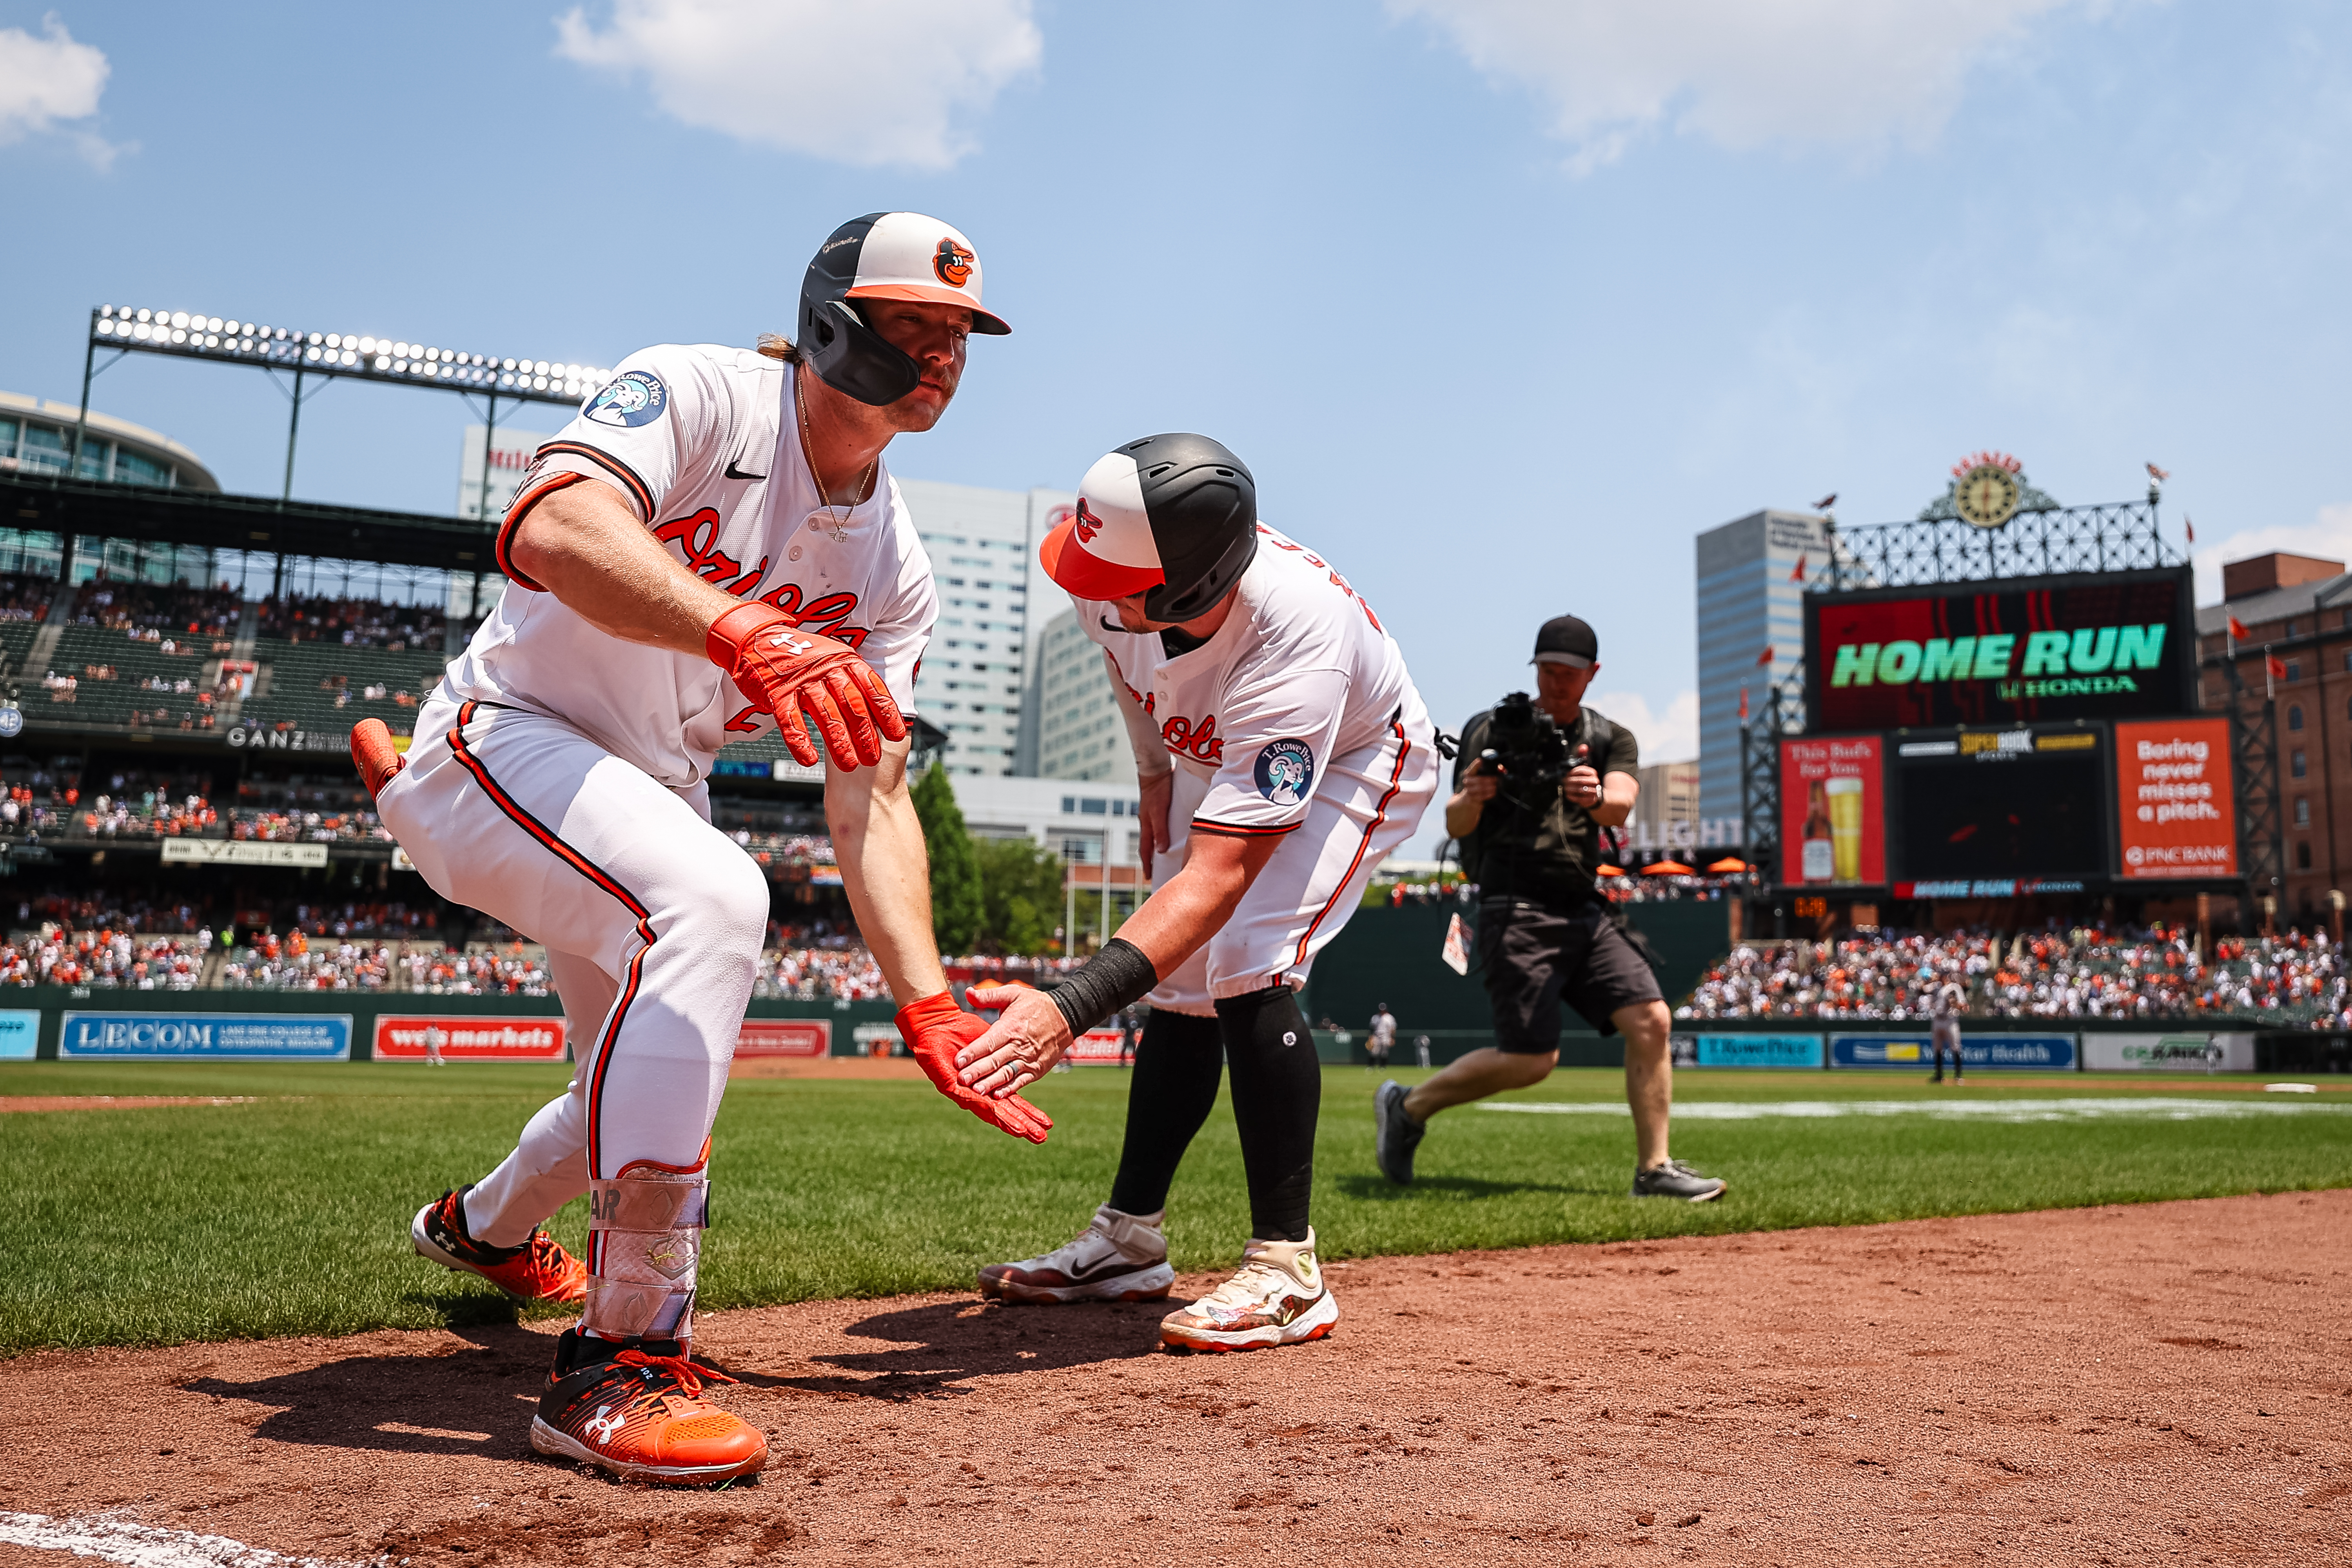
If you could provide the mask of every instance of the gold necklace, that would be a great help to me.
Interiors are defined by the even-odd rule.
[[[855,510],[858,501],[854,499],[845,511],[836,510],[830,498],[824,491],[822,479],[814,466],[813,443],[803,389],[795,386],[795,403],[803,437],[803,456],[820,500],[832,523],[832,539],[836,543],[845,543],[847,538],[845,528],[847,515]],[[853,496],[864,495],[878,464],[878,453],[860,479]]]

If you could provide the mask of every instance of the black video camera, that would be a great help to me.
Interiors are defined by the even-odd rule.
[[[1536,706],[1527,692],[1509,692],[1490,710],[1486,747],[1480,752],[1480,763],[1507,781],[1503,791],[1523,805],[1540,810],[1547,796],[1556,795],[1570,771],[1580,761],[1566,734],[1560,731],[1549,714]],[[1528,793],[1522,799],[1512,784]]]

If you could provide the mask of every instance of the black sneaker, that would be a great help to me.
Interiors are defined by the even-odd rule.
[[[1426,1133],[1426,1123],[1413,1120],[1405,1108],[1406,1088],[1391,1079],[1381,1085],[1375,1096],[1375,1148],[1377,1163],[1384,1174],[1398,1184],[1410,1184],[1412,1180],[1414,1151]]]
[[[1659,1165],[1637,1171],[1631,1194],[1636,1197],[1664,1196],[1693,1203],[1712,1201],[1727,1190],[1727,1181],[1704,1175],[1681,1160],[1670,1160]]]

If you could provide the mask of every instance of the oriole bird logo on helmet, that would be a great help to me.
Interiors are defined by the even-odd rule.
[[[934,271],[942,281],[952,287],[961,288],[969,279],[976,258],[973,252],[959,244],[953,237],[946,237],[940,239],[933,260]]]

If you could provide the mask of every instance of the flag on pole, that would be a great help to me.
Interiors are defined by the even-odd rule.
[[[1770,665],[1774,662],[1775,650],[1772,645],[1768,644],[1764,647],[1757,660],[1758,667],[1766,667]]]
[[[2250,640],[2250,635],[2242,622],[2233,614],[2227,616],[2228,635],[2232,640]]]
[[[1738,720],[1744,725],[1749,719],[1749,710],[1748,689],[1744,684],[1740,690],[1738,710]]]
[[[1807,552],[1801,552],[1790,578],[1790,582],[1802,584],[1805,580],[1808,557]]]
[[[2266,698],[2274,696],[2274,682],[2286,679],[2287,671],[2284,662],[2273,655],[2266,653],[2264,658],[2266,679]]]
[[[2192,520],[2184,514],[2183,521],[2187,542],[2193,546],[2196,538]]]

